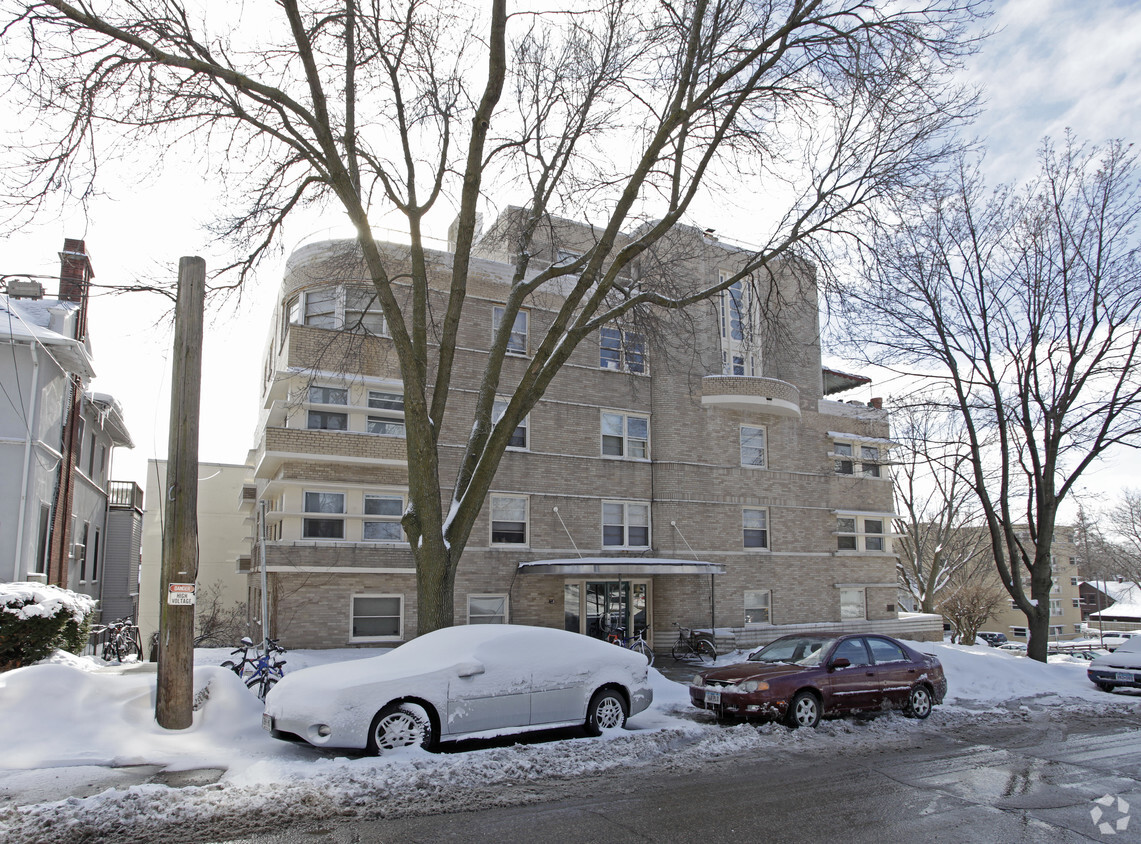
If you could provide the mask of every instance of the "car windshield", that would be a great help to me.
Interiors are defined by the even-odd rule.
[[[748,657],[749,661],[772,663],[780,662],[808,666],[818,665],[823,655],[829,651],[835,639],[816,636],[803,636],[778,639]]]

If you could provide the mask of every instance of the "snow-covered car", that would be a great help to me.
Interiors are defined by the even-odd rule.
[[[1131,639],[1138,638],[1132,632],[1128,632],[1114,631],[1116,632],[1107,633],[1101,636],[1100,640],[1103,647],[1112,652]]]
[[[796,634],[783,637],[752,653],[745,662],[701,671],[690,683],[690,698],[695,706],[715,712],[719,717],[785,720],[791,726],[816,726],[822,716],[895,708],[920,719],[928,717],[933,705],[941,703],[948,689],[942,665],[934,655],[923,654],[886,635],[860,634],[826,635]]]
[[[1141,687],[1141,637],[1132,637],[1125,640],[1110,653],[1092,660],[1087,670],[1087,675],[1092,682],[1105,691],[1111,691],[1115,686]]]
[[[315,746],[360,749],[376,754],[416,744],[430,749],[436,742],[580,725],[596,736],[602,729],[624,727],[628,716],[644,711],[652,702],[647,660],[638,653],[578,634],[555,629],[510,625],[469,625],[441,629],[412,640],[380,656],[351,662],[316,666],[286,675],[267,696],[262,724],[273,736],[289,740],[301,739]]]
[[[977,633],[976,638],[993,647],[998,647],[1008,642],[1006,635],[1000,632],[987,631]]]

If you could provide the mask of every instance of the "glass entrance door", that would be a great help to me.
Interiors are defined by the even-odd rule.
[[[630,636],[640,632],[648,639],[649,609],[649,586],[647,581],[615,581],[600,581],[570,582],[565,584],[564,594],[566,629],[602,639],[612,633]]]

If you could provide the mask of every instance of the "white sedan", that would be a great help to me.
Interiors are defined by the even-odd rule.
[[[1141,687],[1141,637],[1126,638],[1112,653],[1098,657],[1090,662],[1087,672],[1089,679],[1103,690],[1109,691],[1118,686]]]
[[[374,754],[414,745],[430,748],[441,741],[580,725],[596,736],[602,729],[624,727],[627,717],[645,710],[653,700],[644,656],[606,642],[555,629],[508,625],[474,625],[446,628],[421,636],[379,657],[318,666],[287,674],[267,696],[262,725],[276,737],[292,740],[298,737],[315,746],[362,749]]]

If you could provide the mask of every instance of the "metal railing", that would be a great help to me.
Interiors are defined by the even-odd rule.
[[[133,481],[115,481],[108,481],[108,503],[111,508],[131,508],[139,510],[143,510],[143,490]]]

